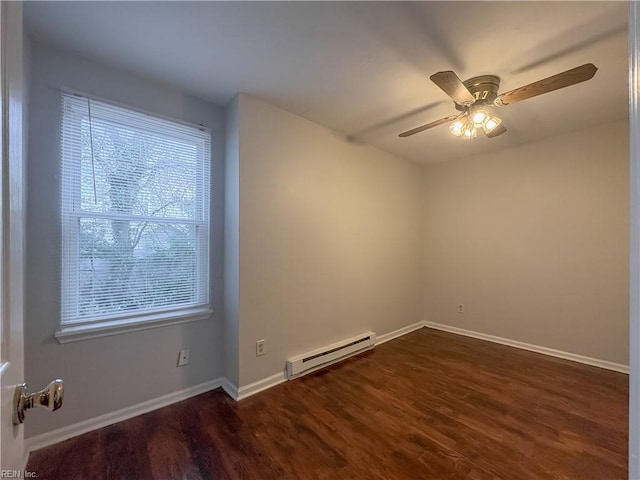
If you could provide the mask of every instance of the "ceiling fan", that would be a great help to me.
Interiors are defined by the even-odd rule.
[[[483,130],[487,137],[492,138],[507,132],[501,119],[494,115],[490,114],[486,107],[504,106],[589,80],[596,74],[597,67],[591,63],[583,65],[498,95],[500,77],[493,75],[485,75],[473,77],[463,82],[453,71],[442,71],[434,74],[429,78],[454,101],[455,108],[462,113],[445,117],[399,134],[400,137],[407,137],[434,127],[451,122],[449,129],[455,136],[467,139],[476,138],[478,130]]]

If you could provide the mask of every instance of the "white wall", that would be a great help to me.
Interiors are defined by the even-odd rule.
[[[238,96],[236,95],[231,103],[227,106],[226,113],[225,198],[224,233],[224,313],[222,331],[223,342],[224,376],[237,387],[239,380],[239,360],[238,356],[239,318],[238,304],[239,298],[239,167],[240,146],[239,141],[239,115]]]
[[[556,137],[488,155],[481,155],[426,167],[424,188],[425,268],[424,292],[426,320],[627,365],[628,361],[628,161],[628,123],[624,121]],[[455,313],[458,303],[465,304],[465,314]]]
[[[243,386],[282,371],[287,358],[368,330],[383,334],[422,320],[422,167],[371,147],[352,144],[334,132],[242,93],[239,97],[239,364],[239,385]],[[255,341],[266,339],[266,356],[255,357]]]
[[[224,189],[224,112],[216,106],[185,95],[176,89],[41,46],[33,42],[31,69],[28,177],[26,324],[25,338],[26,358],[26,380],[32,390],[44,387],[51,380],[60,376],[65,382],[64,406],[54,414],[43,411],[30,411],[26,429],[28,437],[204,382],[222,375],[221,333],[223,258],[222,236]],[[212,148],[211,270],[214,319],[166,327],[61,345],[53,337],[60,321],[60,259],[61,245],[59,189],[60,171],[59,135],[60,129],[60,87],[71,88],[168,117],[203,124],[213,129]],[[181,348],[191,349],[190,365],[176,369],[178,353]]]

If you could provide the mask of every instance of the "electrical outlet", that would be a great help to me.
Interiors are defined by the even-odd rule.
[[[178,366],[183,366],[188,364],[189,360],[190,350],[187,349],[179,351],[179,355],[178,362]]]
[[[262,339],[256,342],[256,356],[260,356],[265,355],[266,351],[265,346],[265,341],[266,340]]]
[[[458,304],[457,311],[457,313],[462,314],[464,314],[464,304]]]

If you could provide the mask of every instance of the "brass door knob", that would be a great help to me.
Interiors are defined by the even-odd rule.
[[[14,411],[13,422],[15,426],[24,422],[25,415],[25,411],[36,406],[48,409],[50,411],[56,411],[62,406],[64,390],[62,379],[57,379],[49,383],[49,385],[40,391],[27,395],[27,384],[24,383],[17,386],[14,395]]]

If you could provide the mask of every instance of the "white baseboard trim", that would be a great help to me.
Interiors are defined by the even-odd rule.
[[[465,336],[487,341],[517,348],[547,355],[597,367],[622,373],[629,374],[629,366],[599,359],[531,344],[496,336],[473,331],[451,326],[443,324],[426,321],[424,323],[425,327]]]
[[[229,396],[236,401],[242,400],[286,381],[287,379],[284,372],[275,374],[252,383],[245,386],[239,387],[225,378],[222,379],[222,387]]]
[[[241,400],[248,397],[270,388],[282,383],[286,381],[287,379],[284,372],[280,372],[242,387],[239,388],[236,400]]]
[[[234,400],[238,401],[270,388],[286,381],[287,381],[286,373],[283,371],[239,388],[228,380],[223,379],[222,387]],[[424,327],[424,322],[422,321],[376,337],[376,346]],[[322,365],[316,369],[305,372],[305,374],[325,367],[329,365]]]
[[[233,383],[226,378],[223,377],[221,380],[222,380],[221,386],[226,393],[234,400],[238,401],[238,386]]]
[[[25,439],[25,452],[31,452],[89,432],[148,412],[186,399],[199,394],[221,387],[234,401],[239,401],[287,381],[286,375],[283,371],[244,386],[239,387],[224,377],[213,380],[199,385],[175,392],[144,402],[96,417]],[[425,322],[419,322],[377,337],[377,345],[406,334],[423,327]]]
[[[156,398],[128,407],[105,414],[25,439],[25,451],[31,452],[89,432],[169,405],[223,386],[223,379],[219,378]]]
[[[401,328],[391,332],[377,336],[376,341],[376,345],[378,345],[394,339],[412,332],[419,329],[423,328],[426,322],[422,321]]]
[[[285,373],[280,372],[242,387],[238,387],[227,379],[222,377],[125,408],[111,412],[39,435],[25,439],[25,452],[29,453],[60,442],[169,405],[220,387],[235,401],[239,401],[287,381]],[[435,329],[539,353],[619,372],[629,374],[629,366],[553,349],[438,323],[425,321],[410,325],[377,337],[376,346],[424,327]]]

